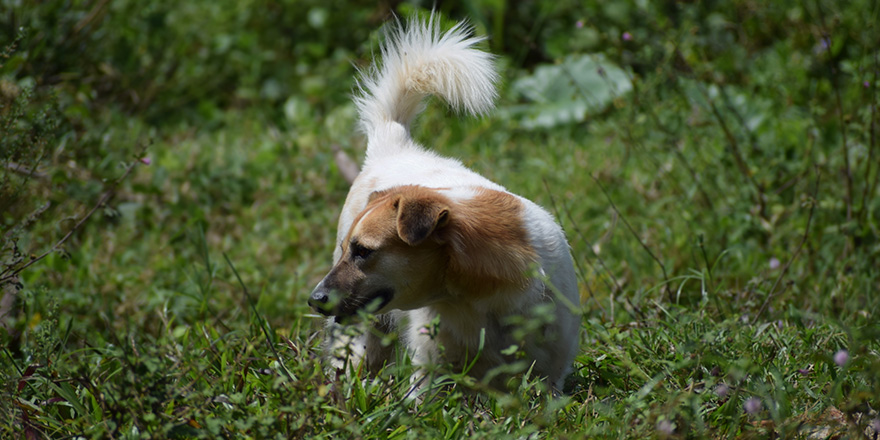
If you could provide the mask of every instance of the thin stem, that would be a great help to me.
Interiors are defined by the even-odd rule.
[[[764,302],[753,320],[754,324],[764,312],[768,306],[775,293],[778,286],[792,264],[800,253],[809,236],[810,229],[816,204],[818,203],[818,193],[820,184],[821,176],[819,172],[818,165],[815,167],[816,181],[812,196],[810,203],[810,209],[805,230],[800,242],[797,248],[785,265],[772,286]]]
[[[766,218],[766,208],[765,197],[763,188],[754,178],[740,149],[739,144],[735,136],[729,128],[720,112],[714,102],[708,95],[704,88],[700,87],[700,91],[709,105],[713,114],[718,122],[728,141],[728,145],[737,167],[741,173],[756,191],[756,196],[761,218]]]
[[[64,236],[49,249],[42,254],[30,260],[26,263],[0,278],[0,285],[14,278],[24,270],[34,264],[40,261],[46,257],[51,253],[59,249],[96,211],[106,203],[115,192],[118,186],[124,179],[128,177],[138,163],[138,161],[134,161],[128,166],[123,174],[112,183],[110,188],[102,194],[98,201],[85,216],[78,221]]]
[[[634,229],[620,212],[614,203],[607,191],[598,179],[594,175],[590,174],[591,179],[597,184],[609,202],[612,208],[623,222],[642,247],[658,265],[661,269],[664,279],[664,288],[671,301],[671,293],[669,290],[669,278],[664,264],[660,260],[640,238]]]
[[[577,268],[577,271],[580,276],[581,282],[585,287],[591,299],[592,299],[599,305],[604,313],[604,309],[601,305],[595,298],[592,290],[586,278],[584,269],[579,259],[577,259],[572,256],[574,263]],[[553,209],[556,218],[560,218],[559,212],[555,198],[550,190],[549,185],[546,179],[542,179]]]
[[[289,380],[293,381],[295,379],[286,366],[283,359],[272,342],[266,322],[259,313],[253,300],[245,284],[238,273],[235,267],[225,252],[223,255],[234,274],[240,285],[252,310],[259,321],[261,331],[263,332],[266,342],[270,350],[272,351],[279,363],[282,371]]]
[[[870,112],[869,141],[869,154],[866,166],[865,179],[866,184],[863,189],[862,198],[860,205],[860,210],[859,217],[864,221],[867,210],[867,200],[873,199],[874,191],[878,184],[877,176],[880,176],[880,172],[876,173],[873,184],[870,183],[871,168],[875,160],[876,142],[876,130],[875,123],[877,118],[876,111],[876,87],[878,80],[878,55],[875,51],[874,58],[874,70],[873,81],[871,85]]]

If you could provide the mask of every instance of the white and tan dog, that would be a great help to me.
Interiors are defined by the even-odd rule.
[[[501,353],[515,344],[523,350],[534,374],[544,377],[559,391],[578,347],[579,325],[577,280],[564,233],[547,211],[466,168],[458,161],[428,152],[411,138],[410,125],[429,94],[441,97],[454,108],[478,115],[491,109],[496,96],[493,57],[474,47],[482,38],[469,37],[470,29],[461,24],[442,34],[435,16],[425,21],[413,20],[404,29],[399,23],[386,33],[381,65],[363,74],[355,100],[368,141],[365,163],[348,195],[340,217],[333,268],[311,293],[310,305],[330,317],[326,348],[330,357],[351,356],[354,363],[375,370],[391,359],[392,351],[381,343],[383,335],[398,331],[415,364],[447,362],[460,369],[473,364],[469,374],[480,379],[515,361],[515,355]],[[376,313],[379,319],[357,337],[345,337],[338,321],[362,310]],[[517,326],[529,320],[541,320],[537,327],[516,332]],[[437,332],[424,330],[439,315]]]

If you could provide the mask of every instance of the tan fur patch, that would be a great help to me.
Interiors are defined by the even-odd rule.
[[[440,234],[450,245],[452,252],[449,271],[450,281],[459,286],[461,290],[481,296],[490,294],[501,288],[525,288],[529,281],[530,266],[538,259],[529,241],[522,219],[523,204],[512,194],[486,189],[477,189],[477,194],[474,198],[456,203],[451,211],[449,226]]]
[[[449,199],[435,190],[415,185],[405,185],[370,194],[368,204],[362,213],[358,215],[347,240],[354,236],[362,237],[378,236],[387,237],[389,232],[393,229],[399,233],[399,238],[406,240],[408,235],[424,235],[425,231],[409,231],[413,228],[422,230],[431,229],[427,218],[438,214],[451,203]],[[405,208],[400,208],[402,202]]]
[[[374,200],[368,204],[366,208],[357,216],[350,231],[343,245],[345,247],[349,246],[351,239],[355,236],[365,246],[371,248],[379,248],[389,237],[396,236],[396,221],[395,223],[396,210],[392,209],[390,200],[382,200],[378,202]]]
[[[476,296],[490,295],[500,289],[513,289],[524,288],[528,285],[530,267],[537,259],[535,251],[530,244],[522,220],[522,203],[514,196],[505,192],[475,188],[475,197],[467,200],[454,201],[435,189],[409,185],[370,194],[370,202],[355,220],[352,228],[342,245],[346,249],[354,237],[364,246],[377,249],[391,245],[386,251],[409,255],[412,261],[436,260],[419,253],[435,253],[439,244],[446,256],[442,259],[444,267],[399,267],[401,273],[414,269],[423,272],[446,272],[443,276],[457,291]],[[405,244],[408,226],[399,223],[412,221],[406,205],[412,210],[429,218],[420,220],[416,228],[430,228],[426,224],[442,213],[439,221],[424,239],[435,244],[427,246]]]

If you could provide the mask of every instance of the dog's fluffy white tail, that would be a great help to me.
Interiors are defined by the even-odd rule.
[[[399,22],[392,25],[385,34],[385,41],[381,48],[382,64],[375,64],[368,72],[363,72],[358,83],[359,91],[355,99],[360,116],[360,123],[368,138],[367,160],[393,153],[414,145],[409,136],[409,124],[424,107],[423,101],[429,95],[439,95],[454,109],[478,115],[492,109],[496,95],[495,83],[498,78],[491,55],[474,47],[483,37],[470,37],[471,28],[462,22],[441,35],[438,18],[432,14],[428,20],[412,19],[405,28]]]

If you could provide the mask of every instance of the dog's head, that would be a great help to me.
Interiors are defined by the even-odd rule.
[[[514,196],[503,192],[483,190],[467,201],[453,201],[439,190],[416,186],[402,186],[372,194],[365,209],[355,218],[346,238],[342,243],[342,256],[310,295],[309,304],[322,314],[346,317],[363,310],[374,313],[383,313],[394,309],[409,310],[426,306],[464,291],[476,295],[492,292],[502,285],[523,287],[527,284],[529,265],[536,259],[522,223],[521,204]]]
[[[351,315],[362,309],[372,312],[394,309],[410,309],[420,307],[432,301],[425,294],[434,291],[446,264],[442,240],[437,232],[448,225],[450,213],[450,201],[438,193],[421,187],[409,186],[373,193],[366,207],[354,221],[346,239],[342,243],[342,256],[329,273],[312,292],[309,302],[312,307],[325,314],[343,317]]]

